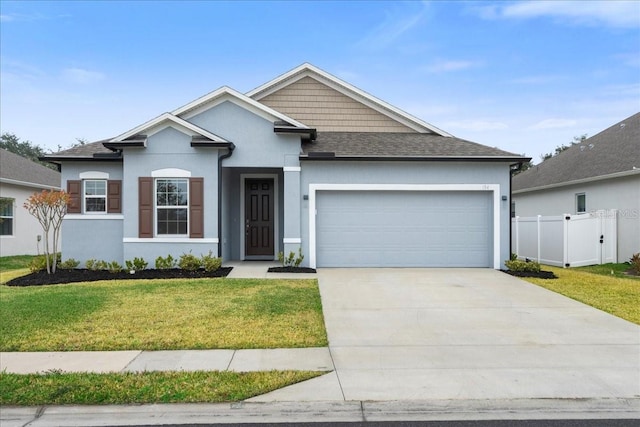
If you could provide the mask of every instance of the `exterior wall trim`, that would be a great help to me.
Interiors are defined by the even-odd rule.
[[[201,244],[216,244],[219,242],[219,238],[190,238],[186,237],[166,238],[168,237],[160,238],[148,238],[126,237],[121,240],[125,243],[178,243]]]
[[[284,244],[300,244],[302,243],[302,239],[300,238],[284,238],[283,241]]]
[[[240,234],[240,260],[245,260],[246,255],[245,250],[245,184],[246,179],[261,178],[268,178],[273,179],[274,183],[274,242],[278,242],[280,234],[279,225],[279,189],[278,174],[274,173],[273,174],[269,173],[263,174],[244,173],[240,175],[240,210],[239,214]],[[274,243],[274,252],[273,256],[275,260],[277,256],[277,247]]]
[[[321,191],[431,191],[489,191],[493,193],[493,269],[500,269],[501,262],[500,257],[500,201],[501,197],[499,184],[331,184],[313,183],[309,185],[309,253],[310,267],[315,269],[317,264],[316,253],[316,217],[317,213],[316,204],[316,192]]]
[[[62,220],[124,220],[124,214],[111,214],[95,213],[93,214],[66,214]]]
[[[85,171],[87,172],[82,172],[78,175],[80,180],[87,179],[109,179],[109,173],[97,171]]]
[[[283,168],[283,172],[301,172],[301,167],[297,166],[284,166]]]

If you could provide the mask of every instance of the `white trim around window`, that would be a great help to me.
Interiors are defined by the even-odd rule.
[[[108,184],[106,179],[82,179],[82,213],[89,215],[103,215],[107,213],[107,190]],[[87,202],[90,201],[98,201],[103,200],[102,210],[89,210]],[[93,194],[87,194],[90,190]]]
[[[501,228],[500,215],[500,203],[501,197],[499,184],[309,184],[309,259],[311,268],[316,268],[316,217],[317,213],[316,206],[316,193],[320,191],[421,191],[429,192],[438,191],[484,191],[493,193],[493,269],[500,269],[501,264],[500,249]]]
[[[189,189],[190,183],[189,178],[162,177],[154,178],[154,236],[161,237],[188,237],[190,234],[190,198]],[[162,181],[169,181],[183,183],[185,184],[186,192],[186,200],[185,204],[169,204],[167,199],[167,203],[159,205],[158,202],[158,183]],[[185,233],[160,233],[158,229],[160,218],[159,212],[163,211],[167,212],[172,211],[179,211],[186,210],[186,228]],[[176,191],[166,192],[166,197],[168,197],[174,193],[179,195],[181,191],[177,190]],[[167,218],[166,222],[167,226],[172,222]],[[182,223],[182,221],[176,221],[176,223]]]
[[[86,172],[82,172],[78,175],[80,180],[86,180],[84,179],[91,180],[97,180],[101,179],[108,180],[110,176],[109,173],[98,171],[84,171]]]
[[[175,168],[166,168],[164,169],[159,169],[151,171],[151,177],[156,178],[190,178],[192,175],[191,171]]]

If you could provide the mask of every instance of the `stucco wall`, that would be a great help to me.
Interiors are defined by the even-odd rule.
[[[308,161],[302,162],[301,185],[301,192],[303,196],[309,194],[309,184],[332,183],[370,184],[374,183],[385,184],[498,184],[500,188],[500,196],[509,196],[509,166],[505,163],[433,162],[353,162]],[[510,235],[509,200],[500,200],[500,255],[501,261],[507,260],[509,256]],[[308,200],[301,200],[301,233],[304,253],[309,254],[309,221]]]
[[[633,253],[640,253],[640,176],[625,177],[558,188],[517,194],[512,194],[516,205],[516,215],[523,216],[576,214],[575,194],[586,193],[586,211],[590,212],[605,209],[619,209],[617,221],[618,227],[618,258],[619,262],[627,261]]]

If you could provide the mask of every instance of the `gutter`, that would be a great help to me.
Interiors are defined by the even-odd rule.
[[[551,184],[535,187],[527,188],[516,190],[512,193],[518,194],[549,189],[580,184],[593,182],[605,180],[610,179],[618,178],[640,174],[640,168],[635,168],[627,171],[618,172],[610,174],[593,177],[586,178],[563,182]]]
[[[218,157],[218,256],[222,258],[222,194],[222,161],[232,156],[235,146],[233,143],[229,142],[226,145],[228,150],[225,154]]]
[[[317,160],[324,161],[328,160],[333,161],[432,161],[455,162],[510,162],[521,163],[530,159],[519,157],[505,157],[489,156],[467,157],[445,156],[428,156],[418,157],[396,156],[339,156],[332,152],[308,152],[310,153],[300,155],[299,160],[304,161],[311,160],[315,161]]]

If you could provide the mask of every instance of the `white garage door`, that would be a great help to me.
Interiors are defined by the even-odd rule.
[[[318,267],[492,267],[492,192],[394,191],[318,191],[317,196],[316,236],[317,262]]]

